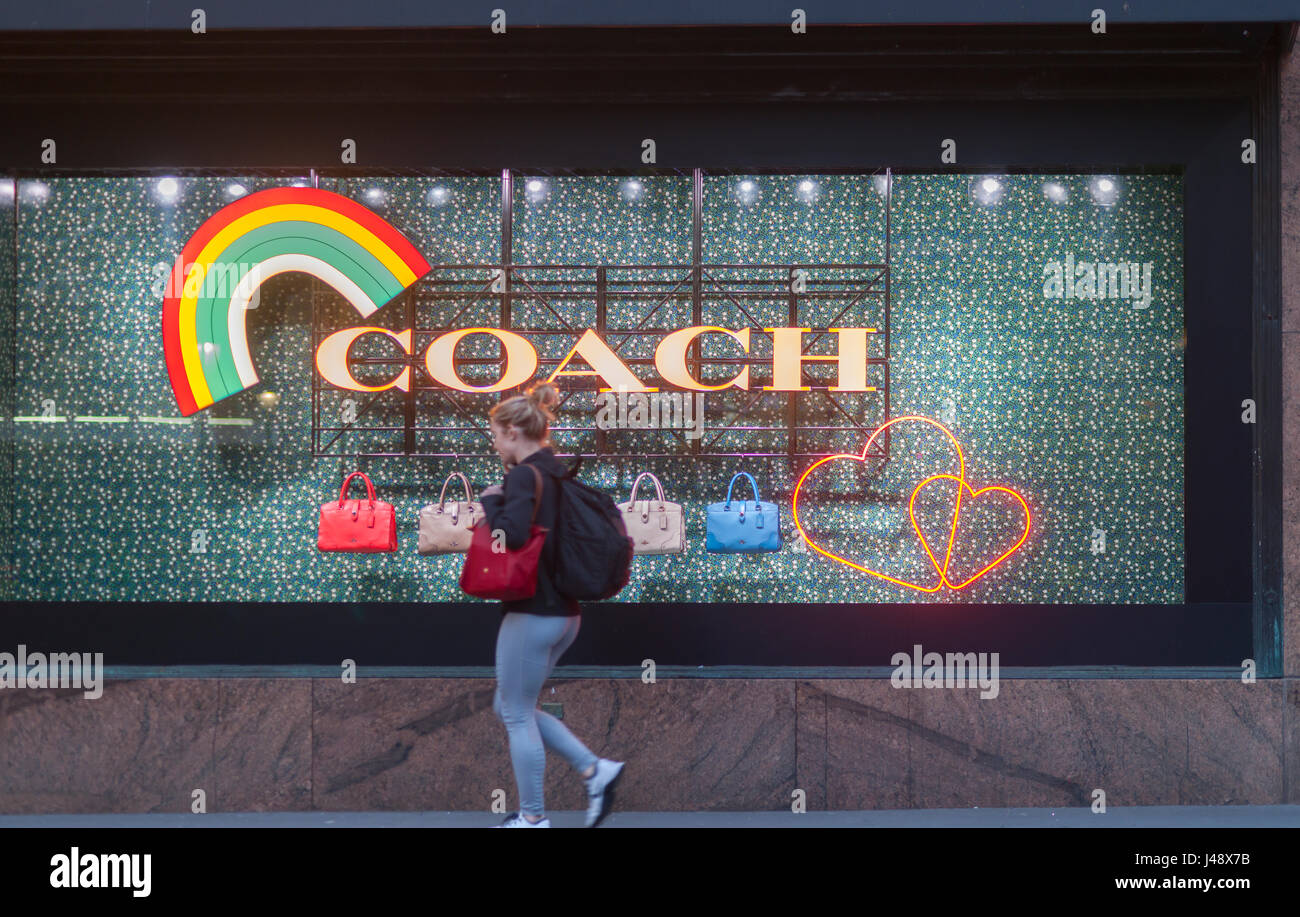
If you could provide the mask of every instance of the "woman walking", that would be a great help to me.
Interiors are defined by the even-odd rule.
[[[597,826],[612,806],[614,786],[625,765],[596,756],[557,719],[536,707],[544,681],[578,634],[581,618],[578,602],[558,595],[551,579],[556,549],[552,539],[559,502],[557,477],[567,472],[549,446],[549,425],[560,396],[554,385],[543,383],[496,405],[488,414],[496,448],[507,468],[505,484],[485,488],[480,497],[490,529],[503,531],[506,548],[521,549],[529,537],[539,471],[542,487],[535,523],[549,530],[538,565],[536,595],[527,599],[503,602],[495,659],[497,686],[493,708],[507,728],[510,752],[521,808],[498,827],[551,827],[544,810],[543,794],[546,747],[559,753],[584,778],[588,797],[586,827]]]

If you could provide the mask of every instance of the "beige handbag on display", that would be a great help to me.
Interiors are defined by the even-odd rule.
[[[669,554],[680,553],[685,550],[684,519],[681,505],[666,501],[661,483],[653,473],[646,471],[638,475],[632,486],[629,502],[616,504],[623,516],[628,535],[634,540],[634,554]],[[637,501],[637,487],[647,477],[655,486],[657,499]]]
[[[474,494],[466,477],[461,472],[454,472],[445,480],[437,503],[427,505],[420,510],[418,530],[418,554],[428,554],[467,553],[472,539],[471,527],[477,522],[485,518],[482,503],[474,501]],[[460,479],[468,499],[464,501],[447,503],[445,499],[448,484],[454,479]]]

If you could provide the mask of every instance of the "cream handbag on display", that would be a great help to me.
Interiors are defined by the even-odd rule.
[[[653,473],[646,471],[638,475],[632,486],[629,501],[617,504],[625,523],[628,535],[634,542],[634,554],[669,554],[680,553],[685,550],[684,519],[681,505],[666,501],[661,483]],[[637,488],[641,481],[647,478],[654,483],[657,499],[637,501]]]
[[[485,518],[482,504],[474,500],[474,494],[466,477],[461,472],[454,472],[445,480],[437,503],[427,505],[419,511],[418,540],[418,554],[428,554],[467,553],[472,539],[471,529],[475,523]],[[454,479],[460,479],[468,499],[464,501],[447,503],[445,499],[448,484]]]

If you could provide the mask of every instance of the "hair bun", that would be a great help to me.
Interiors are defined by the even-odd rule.
[[[541,383],[530,388],[526,394],[530,402],[546,410],[558,405],[560,399],[558,390],[552,383]]]

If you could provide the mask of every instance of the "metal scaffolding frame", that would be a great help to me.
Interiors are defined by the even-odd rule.
[[[411,353],[388,357],[349,357],[349,366],[410,367],[409,389],[359,394],[354,419],[328,424],[321,415],[325,392],[335,390],[312,369],[312,456],[323,458],[382,458],[495,457],[485,415],[487,406],[519,389],[490,395],[464,393],[433,383],[422,366],[426,345],[439,335],[465,326],[457,323],[465,314],[495,305],[497,326],[533,340],[563,335],[574,341],[590,327],[616,352],[634,338],[677,330],[649,324],[667,304],[689,309],[693,326],[707,324],[704,316],[722,305],[744,316],[751,328],[765,325],[749,311],[757,304],[783,303],[788,326],[809,328],[801,350],[805,354],[855,307],[877,302],[879,320],[873,323],[880,345],[867,364],[877,367],[880,413],[872,418],[855,417],[838,402],[828,385],[802,378],[809,391],[820,392],[843,421],[836,425],[801,425],[797,392],[734,391],[746,397],[740,419],[767,396],[784,396],[779,427],[732,422],[712,427],[705,421],[701,438],[688,440],[681,429],[635,430],[639,433],[659,432],[661,441],[675,449],[618,451],[610,431],[593,426],[552,425],[558,455],[610,458],[699,457],[821,457],[827,450],[801,450],[800,434],[860,431],[864,438],[890,417],[892,169],[884,171],[884,260],[878,263],[768,264],[703,263],[702,259],[704,169],[693,169],[691,260],[689,264],[528,264],[513,262],[514,193],[515,171],[501,173],[501,262],[437,264],[398,298],[407,328],[413,329]],[[786,448],[779,451],[723,451],[711,448],[728,432],[786,432]],[[431,392],[465,422],[464,426],[419,427],[420,397]],[[482,449],[424,451],[419,441],[421,429],[480,437]],[[313,281],[311,353],[336,329],[324,327],[321,316],[337,295],[319,281]],[[755,356],[703,358],[698,338],[687,351],[687,369],[699,380],[702,364],[763,365]],[[401,447],[384,450],[346,448],[349,437],[391,433],[395,445],[400,432]],[[574,328],[565,317],[562,304],[575,301],[595,304],[590,326]],[[401,398],[401,424],[364,423],[382,400],[390,406]],[[801,324],[800,319],[818,302],[841,305],[834,318],[814,326]],[[522,306],[539,306],[552,324],[533,327],[516,322]],[[562,452],[565,434],[591,434],[595,446],[589,450]],[[634,324],[611,324],[610,312],[639,302],[643,306]],[[579,376],[566,378],[560,408],[577,392],[598,390]],[[499,357],[459,357],[458,366],[501,364],[505,349]],[[889,429],[870,455],[889,459]],[[653,357],[620,357],[630,367],[654,363]],[[541,356],[544,347],[539,350],[539,367],[557,366],[563,358]],[[461,401],[466,397],[485,400],[470,411]],[[796,292],[795,271],[805,271],[803,289]],[[430,323],[428,315],[444,317]]]

